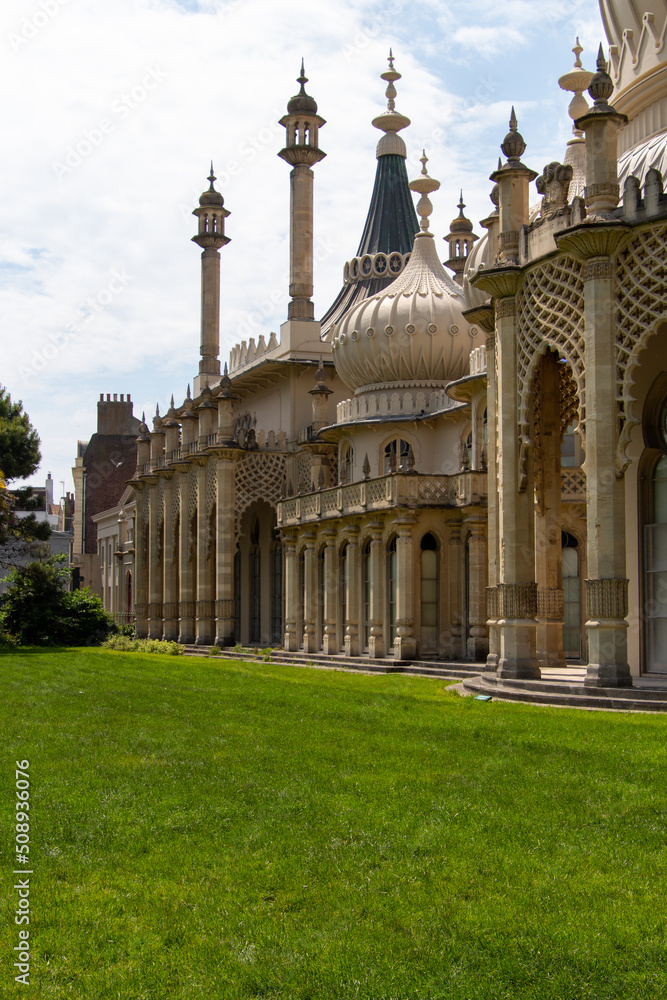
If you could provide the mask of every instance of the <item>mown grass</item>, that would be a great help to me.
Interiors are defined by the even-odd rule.
[[[3,876],[0,996],[28,995],[12,979],[15,895],[11,890],[14,760],[29,758],[32,787],[32,995],[41,998],[160,1000],[164,998],[280,998],[284,1000],[424,1000],[488,998],[655,998],[667,995],[665,879],[667,814],[667,718],[585,712],[463,700],[436,681],[396,676],[372,677],[278,666],[83,650],[0,653],[0,715]]]

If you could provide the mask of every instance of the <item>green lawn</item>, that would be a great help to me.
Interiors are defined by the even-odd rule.
[[[278,666],[90,650],[0,654],[0,718],[3,872],[0,995],[106,1000],[278,998],[289,1000],[499,998],[657,998],[667,996],[665,873],[667,869],[667,717],[539,708],[461,699],[438,681],[396,676],[367,676]],[[14,760],[31,761],[31,939],[34,945],[30,988],[13,982],[14,913],[13,868]]]

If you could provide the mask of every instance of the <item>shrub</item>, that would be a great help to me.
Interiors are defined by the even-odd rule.
[[[14,569],[8,578],[9,586],[3,600],[0,612],[0,629],[21,645],[90,645],[99,643],[113,630],[113,621],[104,610],[101,600],[87,589],[70,593],[66,590],[69,574],[66,556],[50,556]]]
[[[126,652],[143,652],[167,655],[184,655],[184,647],[173,641],[154,639],[140,639],[118,634],[111,636],[102,643],[103,647],[117,651]]]
[[[220,654],[221,652],[221,647],[217,645],[213,645],[209,650],[208,655],[212,656],[216,656]]]

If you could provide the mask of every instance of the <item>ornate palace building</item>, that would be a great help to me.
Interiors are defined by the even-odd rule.
[[[667,673],[667,197],[662,190],[667,162],[667,0],[649,0],[650,13],[629,0],[603,0],[601,8],[610,47],[608,63],[601,46],[595,73],[584,70],[577,42],[574,67],[559,82],[569,94],[573,133],[561,160],[536,171],[524,162],[526,146],[513,111],[498,167],[490,177],[490,211],[479,239],[460,207],[446,237],[450,255],[443,268],[429,221],[438,184],[426,170],[409,182],[402,133],[411,122],[397,110],[394,59],[385,72],[387,107],[372,123],[380,131],[375,186],[357,254],[344,264],[344,286],[320,322],[313,313],[313,184],[324,121],[301,73],[299,93],[288,102],[282,158],[290,167],[290,304],[282,329],[234,347],[222,373],[219,358],[220,255],[228,212],[211,176],[195,213],[202,256],[201,358],[191,393],[139,429],[135,474],[114,508],[95,515],[104,599],[113,610],[134,612],[138,634],[203,645],[248,643],[396,661],[469,659],[501,678],[539,677],[541,667],[587,662],[586,685],[627,687],[639,673]]]

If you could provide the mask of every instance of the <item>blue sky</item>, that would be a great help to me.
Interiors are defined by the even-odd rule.
[[[489,213],[489,174],[495,166],[513,103],[528,147],[523,161],[536,170],[564,155],[571,124],[557,77],[571,68],[576,34],[584,45],[583,64],[591,70],[603,32],[596,0],[386,0],[333,0],[315,5],[309,0],[114,0],[5,0],[0,13],[3,154],[0,170],[0,381],[23,403],[42,439],[43,463],[33,482],[42,482],[48,472],[69,491],[77,441],[94,433],[99,393],[131,393],[137,415],[165,409],[172,393],[180,400],[198,367],[200,252],[191,242],[196,220],[192,216],[212,157],[230,216],[226,228],[232,242],[222,250],[221,342],[223,360],[234,342],[278,329],[287,312],[289,167],[277,157],[284,132],[279,124],[304,56],[310,92],[327,122],[319,137],[327,158],[315,167],[316,315],[323,313],[341,286],[343,265],[356,251],[372,191],[378,133],[369,122],[385,106],[382,73],[391,45],[399,72],[397,108],[413,120],[405,133],[410,177],[417,175],[423,145],[430,159],[429,172],[441,181],[430,226],[439,238],[447,233],[461,187],[474,226]]]

